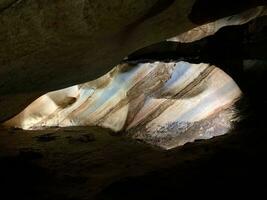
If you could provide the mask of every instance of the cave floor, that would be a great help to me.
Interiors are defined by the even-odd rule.
[[[253,118],[251,123],[243,122],[238,129],[227,135],[217,137],[210,140],[197,141],[172,150],[165,151],[122,136],[112,134],[110,131],[96,127],[54,128],[38,131],[28,131],[0,128],[0,178],[3,191],[11,199],[25,198],[30,199],[58,199],[62,200],[103,199],[150,199],[155,198],[167,199],[175,194],[178,198],[184,195],[188,196],[196,194],[200,195],[212,191],[219,192],[223,194],[252,192],[258,194],[267,192],[266,186],[262,181],[266,180],[266,137],[267,129],[263,121]],[[253,124],[257,120],[257,125]]]

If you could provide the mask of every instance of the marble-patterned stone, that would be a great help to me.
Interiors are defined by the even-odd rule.
[[[225,73],[217,67],[206,64],[192,64],[185,62],[170,62],[168,63],[158,62],[134,65],[122,64],[117,66],[107,74],[96,80],[83,84],[52,92],[42,96],[35,101],[30,105],[20,114],[5,123],[6,125],[20,127],[24,129],[36,129],[51,126],[99,126],[111,129],[116,132],[122,131],[129,136],[168,149],[199,139],[205,139],[226,133],[231,127],[231,121],[235,118],[234,103],[241,96],[241,91],[235,82]]]
[[[183,33],[205,23],[235,14],[260,5],[267,5],[264,1],[260,2],[256,1],[238,2],[232,5],[224,0],[209,4],[209,11],[205,10],[206,1],[186,0],[127,0],[123,1],[119,0],[106,1],[92,0],[67,0],[55,1],[45,0],[41,1],[31,0],[24,1],[20,0],[0,0],[0,7],[0,95],[0,122],[7,120],[21,111],[31,102],[41,95],[51,91],[64,88],[96,79],[109,71],[124,58],[137,50]]]

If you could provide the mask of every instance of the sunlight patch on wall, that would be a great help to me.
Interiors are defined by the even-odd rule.
[[[167,149],[173,148],[198,139],[206,139],[227,133],[232,128],[232,123],[236,116],[234,104],[241,95],[241,91],[235,82],[227,74],[217,67],[206,64],[192,64],[185,62],[155,62],[134,65],[124,64],[119,65],[114,68],[110,72],[96,80],[64,89],[48,93],[40,97],[19,114],[4,124],[8,126],[19,127],[25,129],[42,129],[46,127],[57,126],[61,127],[72,126],[98,126],[108,128],[116,132],[120,131],[130,137]]]

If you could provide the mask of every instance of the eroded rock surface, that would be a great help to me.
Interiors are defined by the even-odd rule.
[[[45,0],[41,1],[33,0],[22,1],[14,0],[5,0],[0,2],[0,80],[0,121],[6,120],[18,113],[28,104],[37,97],[50,91],[63,88],[96,79],[109,71],[125,57],[136,50],[178,35],[196,27],[195,21],[201,21],[205,23],[228,16],[259,5],[266,4],[264,0],[252,1],[227,2],[220,0],[215,5],[212,1],[178,0],[130,0],[124,1],[118,0],[108,1],[86,0],[69,0],[53,1]],[[208,5],[208,10],[204,8]]]
[[[34,0],[20,1],[10,1],[6,0],[0,3],[0,77],[0,121],[7,119],[18,113],[35,98],[50,91],[63,88],[96,79],[109,71],[126,56],[137,49],[167,38],[174,36],[195,26],[187,17],[194,1],[177,0],[173,1],[152,0],[102,1],[88,0],[38,1]],[[20,96],[32,96],[31,101]]]
[[[267,15],[267,11],[266,7],[262,6],[258,6],[260,7],[253,8],[243,12],[239,14],[234,15],[217,20],[216,21],[205,24],[192,29],[175,37],[168,39],[168,41],[172,41],[184,43],[188,43],[193,42],[214,34],[220,29],[223,27],[228,26],[241,25],[246,23],[253,19],[254,19],[261,16]]]
[[[192,64],[185,62],[171,62],[167,63],[159,62],[134,65],[124,64],[119,65],[102,77],[94,81],[49,93],[39,98],[35,101],[16,117],[6,122],[5,125],[20,127],[26,129],[39,129],[43,127],[60,126],[64,127],[69,126],[99,126],[111,129],[116,132],[121,131],[125,131],[127,135],[165,148],[172,148],[197,139],[208,138],[226,133],[231,127],[231,122],[235,116],[233,104],[241,96],[241,91],[234,81],[225,73],[217,67],[206,64]]]

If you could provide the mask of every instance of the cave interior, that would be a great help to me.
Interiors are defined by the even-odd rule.
[[[103,41],[99,43],[99,50],[89,49],[93,61],[97,60],[97,66],[89,72],[99,71],[92,75],[86,76],[85,68],[79,67],[83,58],[79,53],[90,47],[75,48],[76,43],[65,44],[67,38],[76,37],[75,33],[61,37],[62,41],[51,41],[51,45],[65,43],[60,47],[63,56],[57,59],[47,53],[47,59],[37,54],[22,61],[0,51],[0,97],[1,113],[0,140],[0,163],[1,199],[72,200],[101,199],[176,199],[193,196],[202,197],[214,197],[224,195],[228,198],[234,193],[238,196],[252,194],[254,198],[266,197],[266,157],[267,151],[265,143],[267,132],[266,122],[267,104],[266,86],[267,70],[267,9],[265,0],[228,1],[221,0],[215,3],[208,0],[196,0],[194,4],[189,6],[191,11],[188,17],[195,27],[183,25],[185,29],[174,34],[160,37],[145,34],[152,41],[145,44],[134,31],[142,33],[143,25],[149,25],[152,31],[164,32],[164,29],[153,29],[153,19],[162,17],[158,14],[178,5],[185,10],[184,1],[163,1],[159,0],[143,15],[132,23],[125,25],[119,24],[118,15],[113,15],[115,25],[122,26],[123,37],[118,40],[121,46],[140,41],[140,46],[133,48],[125,54],[125,48],[121,47],[121,54],[111,50],[104,50],[99,59],[98,55],[102,46],[112,46],[113,42],[106,42],[110,39],[101,35]],[[33,2],[5,0],[0,5],[0,23],[15,23],[12,17],[13,13],[21,13],[22,20],[26,21],[27,8]],[[52,74],[55,66],[72,62],[66,67],[66,72]],[[100,15],[88,15],[89,20],[97,22],[108,19]],[[15,53],[20,51],[20,46],[15,42],[10,45],[3,42],[3,48],[17,49]],[[64,0],[58,6],[71,15],[72,8],[64,5]],[[41,12],[44,7],[49,7],[49,1],[45,1],[41,6],[33,7]],[[38,68],[23,66],[26,64],[33,65],[41,63],[45,73]],[[9,32],[13,41],[17,41],[16,33]],[[133,9],[120,3],[122,10]],[[56,18],[54,26],[60,23],[60,18]],[[85,36],[77,39],[83,41],[89,38]],[[67,52],[74,55],[69,61]],[[103,62],[109,67],[101,69]],[[73,61],[77,66],[70,70]],[[34,82],[44,76],[43,81]],[[145,21],[152,19],[151,25]],[[174,15],[170,10],[170,19]],[[68,79],[73,72],[73,79]],[[36,44],[32,42],[29,49]],[[6,65],[13,62],[14,66]],[[101,11],[101,6],[95,9]],[[98,40],[97,36],[91,40]]]

